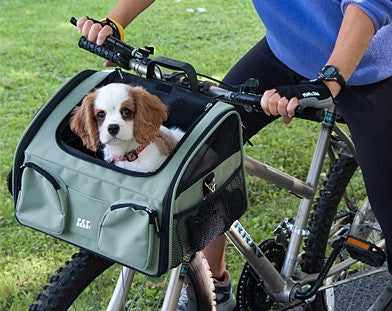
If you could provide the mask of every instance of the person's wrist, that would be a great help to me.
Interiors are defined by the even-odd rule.
[[[122,41],[123,41],[125,36],[123,27],[122,26],[119,22],[112,18],[107,17],[106,19],[100,21],[101,24],[103,25],[107,25],[112,28],[113,36],[114,36]]]
[[[342,89],[341,85],[337,82],[336,81],[332,81],[322,80],[321,82],[325,84],[328,88],[330,91],[333,98],[335,98],[339,93]]]
[[[346,81],[345,77],[341,74],[339,68],[333,65],[326,65],[318,72],[317,76],[317,80],[319,80],[323,82],[329,89],[331,93],[334,98],[337,96],[340,91],[346,88]]]

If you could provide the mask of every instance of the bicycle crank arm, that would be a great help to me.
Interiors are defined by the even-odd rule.
[[[333,250],[326,263],[322,269],[314,283],[313,283],[311,287],[304,291],[299,291],[295,294],[295,298],[301,300],[305,300],[310,298],[315,295],[317,291],[320,287],[321,286],[324,279],[327,275],[331,267],[338,255],[341,250],[344,246],[345,239],[346,238],[342,237],[340,239],[335,242]]]

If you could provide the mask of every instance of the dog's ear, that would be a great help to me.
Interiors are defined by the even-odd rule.
[[[78,107],[75,107],[73,113],[70,124],[71,130],[77,134],[81,139],[86,147],[94,152],[98,150],[99,146],[99,139],[98,126],[95,119],[94,112],[94,102],[96,95],[95,91],[91,93],[87,94],[83,100],[82,105]]]
[[[157,137],[159,133],[159,129],[162,124],[168,117],[167,108],[157,96],[151,94],[141,87],[130,87],[130,92],[131,96],[134,100],[135,104],[135,115],[134,120],[135,124],[134,129],[134,135],[137,142],[143,145],[147,145],[151,142]]]

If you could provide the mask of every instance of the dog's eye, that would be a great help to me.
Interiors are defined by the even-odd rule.
[[[125,117],[130,117],[132,115],[132,111],[128,109],[124,109],[122,112],[122,116]]]
[[[97,113],[97,118],[100,120],[104,120],[106,115],[104,111],[101,111]]]

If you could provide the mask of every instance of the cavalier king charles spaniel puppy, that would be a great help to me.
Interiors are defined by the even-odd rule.
[[[156,171],[173,150],[184,133],[177,128],[168,129],[161,124],[167,119],[167,108],[157,96],[151,94],[141,87],[132,87],[126,84],[112,83],[86,95],[81,105],[75,108],[70,122],[71,130],[79,136],[87,148],[95,152],[102,147],[104,156],[104,160],[117,166],[134,171],[146,173]]]

